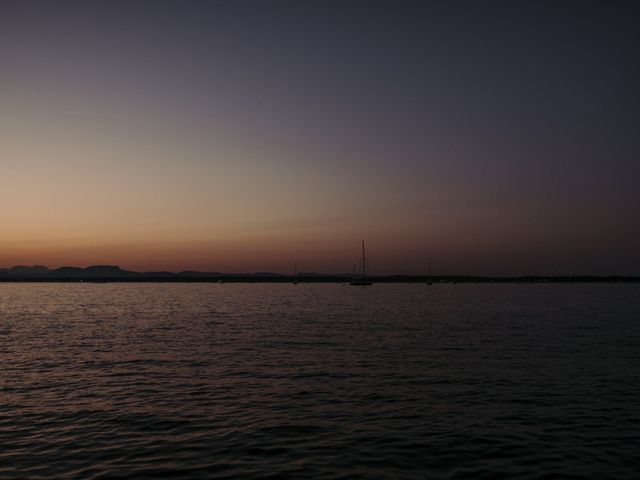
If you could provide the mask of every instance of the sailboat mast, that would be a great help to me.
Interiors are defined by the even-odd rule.
[[[356,276],[357,272],[356,266],[357,264],[355,261],[353,264],[353,277],[350,285],[362,286],[363,285],[372,285],[372,281],[369,281],[366,276],[367,274],[367,266],[366,259],[365,244],[363,239],[362,242],[362,269],[361,276],[358,277]]]

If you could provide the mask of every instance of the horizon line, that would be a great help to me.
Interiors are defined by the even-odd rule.
[[[352,276],[353,272],[332,272],[298,271],[294,273],[284,273],[276,271],[255,271],[233,272],[197,270],[189,269],[176,271],[164,270],[149,270],[143,271],[126,269],[114,264],[95,264],[84,266],[65,265],[55,268],[51,268],[46,265],[39,264],[29,265],[22,264],[9,267],[0,267],[0,280],[3,275],[14,277],[45,277],[64,269],[77,270],[77,278],[82,278],[82,271],[101,269],[115,270],[125,275],[130,274],[138,276],[137,278],[151,278],[177,276],[192,274],[201,276],[200,278],[228,276],[240,277],[245,276],[269,276],[291,278],[302,275],[313,277],[347,277]],[[640,278],[640,274],[626,274],[614,273],[604,274],[582,273],[578,274],[571,272],[563,273],[557,272],[550,274],[518,274],[502,275],[459,273],[442,273],[438,274],[428,273],[399,273],[371,274],[367,276],[374,278],[391,278],[395,277],[445,279],[450,278],[488,279],[533,279],[556,278],[560,279],[581,278]],[[107,274],[101,278],[118,278],[111,277]],[[15,273],[11,270],[20,270]]]

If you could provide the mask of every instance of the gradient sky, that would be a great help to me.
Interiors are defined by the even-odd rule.
[[[503,274],[640,274],[640,1],[537,1],[471,2],[383,1],[19,1],[0,2],[0,266],[37,263],[54,266],[109,263],[136,270],[291,271],[295,259],[302,271],[349,272],[363,238],[367,243],[374,273],[424,273],[427,258],[432,256],[434,273]]]

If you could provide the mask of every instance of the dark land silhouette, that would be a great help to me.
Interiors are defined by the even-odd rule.
[[[78,282],[82,281],[135,282],[276,282],[285,283],[297,281],[299,283],[313,283],[326,282],[342,283],[349,282],[352,277],[352,273],[339,273],[331,274],[307,272],[297,272],[296,276],[270,272],[234,273],[187,271],[176,272],[162,271],[139,272],[121,269],[118,265],[97,265],[84,268],[68,266],[52,269],[37,264],[36,266],[18,266],[0,269],[0,282]],[[640,276],[620,276],[616,275],[606,276],[589,275],[573,276],[564,275],[548,276],[509,276],[503,277],[468,275],[399,275],[371,275],[367,277],[374,283],[501,283],[590,283],[596,282],[619,283],[640,283]]]

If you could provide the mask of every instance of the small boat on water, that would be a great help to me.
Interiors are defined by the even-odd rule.
[[[373,284],[371,280],[367,278],[366,271],[366,257],[364,239],[362,242],[362,274],[360,277],[356,277],[354,271],[354,277],[350,283],[350,285],[355,286],[369,286]]]

